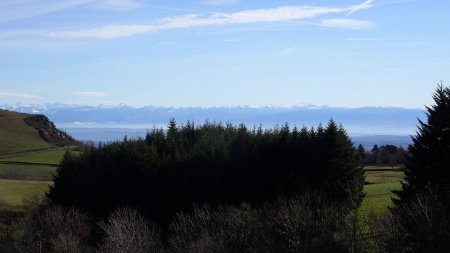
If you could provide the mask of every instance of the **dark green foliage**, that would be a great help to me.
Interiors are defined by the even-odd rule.
[[[238,204],[245,202],[255,205],[276,199],[280,196],[290,196],[311,190],[321,192],[327,198],[354,206],[354,200],[361,198],[364,179],[362,169],[359,165],[358,155],[344,129],[331,121],[326,128],[308,129],[290,129],[288,125],[270,130],[255,129],[250,130],[244,125],[237,126],[208,123],[199,126],[189,123],[180,127],[172,119],[167,131],[155,129],[148,133],[145,139],[127,140],[89,149],[78,156],[66,155],[58,170],[48,196],[53,203],[65,206],[74,206],[97,217],[103,217],[116,208],[126,206],[136,207],[153,221],[167,225],[177,211],[191,209],[193,203],[209,205],[213,208],[221,204]]]
[[[392,166],[406,163],[404,162],[407,155],[407,151],[404,150],[403,147],[399,147],[392,145],[386,145],[382,146],[374,145],[371,151],[369,152],[363,150],[358,147],[358,153],[359,153],[363,163],[367,164],[390,165]]]
[[[413,144],[409,148],[409,154],[404,171],[406,176],[402,191],[396,192],[400,199],[395,201],[395,206],[391,211],[391,216],[395,219],[392,223],[392,239],[391,252],[448,252],[450,245],[450,140],[450,88],[439,85],[433,97],[436,104],[427,108],[427,122],[420,121],[419,131],[413,139]]]
[[[366,151],[362,144],[359,144],[357,148],[357,151],[361,161],[364,161],[366,158]]]
[[[435,104],[427,108],[427,122],[423,122],[419,120],[419,130],[413,140],[413,145],[409,146],[409,154],[404,171],[406,183],[403,186],[403,190],[397,194],[403,200],[407,201],[410,196],[414,196],[429,185],[433,187],[437,187],[438,191],[444,195],[450,193],[449,189],[450,185],[450,88],[439,85],[433,97]]]

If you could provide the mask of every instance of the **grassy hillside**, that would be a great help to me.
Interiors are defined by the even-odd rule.
[[[23,200],[35,196],[43,196],[48,189],[57,166],[61,160],[66,150],[71,149],[77,144],[75,140],[64,132],[58,130],[52,122],[46,117],[42,115],[33,115],[14,112],[4,110],[0,110],[0,208],[5,208],[18,211],[23,210]]]
[[[45,149],[57,146],[73,145],[75,142],[70,136],[56,129],[53,123],[48,120],[45,116],[25,114],[3,110],[0,109],[0,154],[23,152],[32,150]]]
[[[67,149],[65,148],[55,148],[46,150],[29,152],[11,155],[1,156],[0,154],[0,162],[9,162],[28,163],[41,164],[58,165]]]
[[[30,115],[0,110],[0,154],[17,152],[29,150],[36,149],[50,148],[52,145],[41,138],[38,130],[32,127],[23,120]]]

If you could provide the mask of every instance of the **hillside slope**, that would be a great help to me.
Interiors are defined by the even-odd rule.
[[[4,110],[0,110],[0,154],[20,152],[32,150],[49,148],[57,146],[75,145],[76,141],[71,136],[57,129],[53,123],[46,117],[42,115],[35,115],[13,112]]]

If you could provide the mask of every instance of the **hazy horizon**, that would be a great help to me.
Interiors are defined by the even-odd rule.
[[[36,103],[13,102],[11,103],[0,103],[0,109],[16,108],[51,108],[74,107],[99,107],[104,108],[127,107],[136,109],[149,108],[174,108],[178,109],[189,108],[200,108],[204,109],[209,108],[280,108],[315,108],[319,109],[324,108],[330,108],[346,110],[347,109],[379,108],[390,108],[407,109],[418,110],[425,109],[427,105],[425,105],[414,107],[409,107],[384,105],[372,105],[350,106],[334,106],[326,104],[317,104],[303,103],[284,105],[273,104],[261,105],[241,104],[219,105],[193,106],[188,105],[182,106],[158,105],[154,104],[132,105],[124,103],[111,104],[93,103],[92,104],[86,103],[70,103],[58,102]]]
[[[319,123],[326,124],[331,118],[343,126],[351,136],[389,135],[406,136],[413,135],[417,129],[418,119],[425,120],[425,110],[418,108],[412,109],[393,107],[373,107],[351,108],[320,107],[312,105],[307,105],[288,107],[247,107],[243,106],[231,107],[185,107],[181,108],[167,107],[143,107],[139,108],[124,106],[81,106],[54,104],[46,106],[10,106],[0,105],[0,108],[8,109],[20,112],[46,115],[51,120],[59,127],[79,138],[85,140],[107,141],[120,139],[124,136],[144,136],[147,129],[158,128],[165,128],[168,124],[169,120],[173,118],[180,124],[184,124],[188,121],[201,124],[207,121],[212,122],[231,123],[235,125],[244,124],[251,128],[256,127],[271,128],[288,123],[292,127],[316,127]]]

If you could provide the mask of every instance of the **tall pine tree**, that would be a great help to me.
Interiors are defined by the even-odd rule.
[[[423,252],[436,253],[448,253],[450,248],[450,88],[444,87],[440,83],[433,97],[436,104],[427,108],[427,122],[420,121],[419,130],[413,140],[413,144],[409,148],[409,154],[404,171],[406,176],[402,191],[397,192],[399,199],[394,200],[395,204],[390,213],[390,220],[393,221],[388,228],[390,232],[386,234],[388,252],[404,252],[419,253]]]
[[[449,193],[450,179],[450,88],[439,84],[433,96],[435,104],[427,108],[427,122],[419,121],[419,125],[417,134],[413,139],[413,144],[409,148],[409,154],[404,171],[406,176],[402,191],[396,193],[402,201],[406,201],[428,187],[432,187],[444,194]]]
[[[318,130],[317,143],[320,149],[316,150],[320,155],[315,162],[317,167],[316,169],[322,186],[331,196],[335,200],[350,204],[351,207],[356,208],[364,198],[363,187],[365,179],[364,175],[364,171],[360,163],[359,156],[351,140],[342,126],[338,126],[333,120],[330,120],[326,128],[322,131]]]

